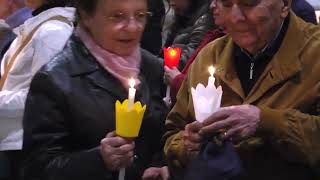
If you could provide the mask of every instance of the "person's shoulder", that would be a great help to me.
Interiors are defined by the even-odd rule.
[[[304,47],[308,47],[308,45],[319,44],[320,42],[320,27],[319,25],[315,25],[311,23],[308,23],[302,20],[298,19],[297,21],[296,19],[296,25],[298,29],[298,33],[301,35],[296,35],[297,39],[299,36],[300,38],[295,41],[301,41],[301,43],[307,45]]]
[[[304,22],[300,22],[300,24],[304,23],[304,27],[303,25],[300,25],[300,27],[304,33],[306,37],[310,37],[312,36],[314,38],[319,38],[320,36],[319,37],[320,30],[320,26],[318,25],[317,25],[310,23]]]
[[[196,59],[191,66],[190,69],[191,70],[193,75],[198,76],[197,74],[202,73],[203,71],[207,72],[207,67],[217,64],[219,62],[221,54],[225,53],[229,53],[229,48],[227,48],[232,42],[231,38],[227,36],[223,36],[223,37],[217,39],[211,42],[201,49],[201,50],[197,56]]]
[[[63,72],[67,73],[68,65],[75,59],[73,49],[74,40],[71,37],[66,43],[63,49],[52,58],[47,64],[42,67],[40,71],[54,74],[58,72],[59,73],[63,73]]]
[[[230,37],[225,35],[225,36],[218,38],[209,43],[205,46],[203,48],[199,53],[199,55],[204,56],[216,54],[220,54],[223,50],[224,51],[226,46],[230,43],[231,39]]]
[[[306,68],[319,69],[320,65],[319,61],[320,51],[319,53],[320,45],[320,27],[319,25],[315,25],[311,23],[307,23],[300,19],[296,21],[297,23],[296,28],[299,28],[290,35],[288,43],[292,43],[291,42],[296,44],[295,48],[297,55],[301,64],[302,68]],[[291,40],[293,36],[294,40]],[[287,49],[291,49],[293,48],[289,48]],[[317,72],[319,71],[315,71],[313,72]]]
[[[149,67],[151,68],[155,68],[158,69],[162,67],[163,65],[163,60],[160,58],[156,56],[150,52],[142,48],[141,47],[141,52],[142,64],[144,64]]]
[[[36,33],[35,36],[41,39],[52,38],[54,37],[56,39],[60,37],[63,37],[68,36],[72,33],[73,29],[73,25],[70,24],[72,23],[65,22],[58,20],[49,20],[41,24],[38,28]]]
[[[40,23],[39,26],[35,26],[34,29],[30,29],[30,32],[35,31],[32,37],[31,41],[35,48],[46,48],[51,49],[54,51],[60,51],[61,49],[69,38],[73,31],[73,26],[70,24],[57,20],[50,20],[48,21],[43,21],[43,23]]]

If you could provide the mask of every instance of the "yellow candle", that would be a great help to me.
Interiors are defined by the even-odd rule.
[[[135,96],[136,90],[134,87],[135,85],[135,80],[132,78],[130,78],[129,83],[130,89],[129,87],[128,100],[128,110],[129,110],[133,107],[134,103]]]
[[[208,81],[208,87],[209,85],[214,86],[215,80],[214,76],[213,76],[215,72],[215,67],[213,66],[209,66],[208,70],[210,74]]]

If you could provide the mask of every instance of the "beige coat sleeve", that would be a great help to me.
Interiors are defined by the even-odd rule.
[[[289,161],[297,162],[301,162],[309,165],[314,168],[318,171],[320,171],[320,123],[319,108],[320,104],[319,99],[313,106],[318,112],[312,115],[304,113],[294,109],[275,109],[264,107],[260,107],[261,111],[261,127],[264,132],[269,135],[273,136],[268,138],[270,138],[274,144],[274,146],[278,151],[284,157]]]
[[[185,125],[193,121],[193,118],[189,115],[187,105],[188,107],[189,101],[188,83],[187,80],[188,76],[187,75],[182,84],[177,97],[178,101],[177,102],[171,111],[168,115],[166,122],[166,132],[163,137],[165,141],[164,154],[165,152],[166,159],[170,168],[174,171],[176,175],[180,176],[183,174],[183,170],[185,169],[188,162],[188,159],[183,146],[182,132],[183,132]],[[184,98],[178,98],[182,96]]]

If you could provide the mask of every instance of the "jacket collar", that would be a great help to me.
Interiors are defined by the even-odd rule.
[[[126,90],[118,80],[109,73],[98,63],[78,37],[73,34],[70,39],[67,46],[71,47],[72,51],[78,53],[65,52],[74,55],[73,59],[71,63],[69,63],[69,68],[70,76],[74,77],[79,76],[83,76],[89,79],[89,81],[95,85],[95,86],[100,88],[114,95],[117,99],[121,100],[128,97],[124,97],[126,94]],[[148,66],[145,57],[143,49],[141,53],[142,58],[141,59],[140,72],[138,76],[141,83],[137,89],[141,88],[142,85],[145,84],[146,78],[145,80],[144,74],[148,74],[144,71],[148,71]],[[137,99],[140,96],[139,91],[136,95]]]
[[[84,74],[87,74],[96,71],[100,68],[98,63],[94,58],[89,51],[78,37],[73,33],[70,38],[70,39],[67,44],[67,45],[72,52],[67,52],[74,55],[72,62],[68,65],[70,65],[70,75],[72,76],[76,76]],[[73,53],[76,52],[78,53]]]
[[[234,49],[234,44],[231,37],[225,38],[225,48],[220,55],[219,59],[223,59],[224,61],[218,61],[218,65],[217,74],[221,79],[223,81],[247,103],[252,103],[258,99],[271,88],[280,83],[295,75],[301,71],[301,63],[299,57],[303,48],[307,42],[304,35],[305,34],[304,30],[307,25],[295,15],[291,11],[290,15],[289,26],[287,32],[279,49],[258,80],[246,98],[244,94],[239,78],[237,76],[236,71],[234,67],[233,57]],[[292,39],[296,40],[293,43]]]
[[[73,22],[75,19],[75,8],[69,7],[55,7],[57,8],[52,8],[45,11],[44,11],[38,15],[28,19],[22,25],[18,27],[13,30],[18,36],[20,35],[24,35],[28,34],[36,27],[43,22],[52,17],[57,16],[62,16],[66,18],[71,22]]]
[[[70,74],[71,76],[75,76],[83,74],[87,74],[98,70],[102,68],[91,53],[89,51],[79,38],[73,33],[71,36],[67,46],[68,46],[73,50],[79,53],[78,54],[78,55],[74,53],[73,54],[79,57],[75,57],[73,58],[78,59],[72,63],[70,63]],[[140,74],[144,72],[144,70],[148,69],[147,64],[145,60],[147,58],[145,50],[141,49],[141,56]],[[71,53],[73,52],[68,52]]]
[[[121,100],[124,98],[122,94],[126,94],[125,90],[117,79],[115,78],[109,73],[97,62],[93,56],[78,37],[74,33],[68,42],[67,47],[68,45],[70,50],[71,48],[71,52],[65,52],[74,55],[70,60],[69,65],[69,75],[72,77],[78,77],[85,78],[94,88],[89,90],[94,94],[99,94],[100,91],[106,91],[113,95],[117,99]]]

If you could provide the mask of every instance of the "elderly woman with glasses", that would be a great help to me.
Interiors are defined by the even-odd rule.
[[[126,168],[125,179],[168,179],[168,173],[166,168],[162,167],[160,139],[163,131],[166,108],[162,101],[163,94],[162,74],[163,70],[158,59],[138,46],[148,16],[146,0],[80,0],[75,2],[78,18],[78,26],[62,52],[36,74],[31,84],[30,92],[27,99],[23,125],[25,131],[23,149],[27,155],[22,168],[24,179],[61,180],[73,179],[82,180],[92,179],[97,180],[109,180],[118,179],[119,169]],[[134,139],[123,138],[115,134],[115,102],[118,100],[122,102],[128,97],[128,80],[131,76],[136,80],[136,100],[147,105],[140,131],[139,137]]]

